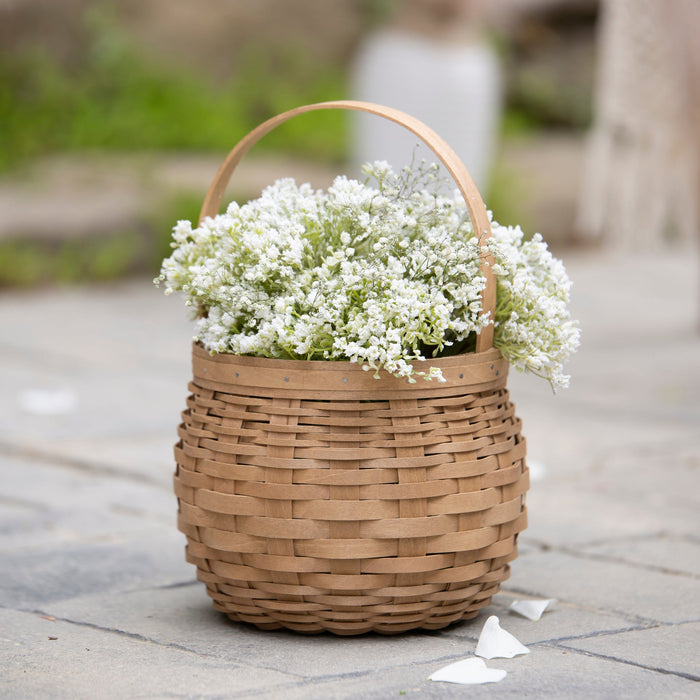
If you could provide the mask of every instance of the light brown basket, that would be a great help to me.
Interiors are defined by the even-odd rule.
[[[446,381],[411,384],[382,372],[381,380],[351,362],[313,362],[210,354],[197,344],[193,348],[193,380],[176,450],[175,488],[179,505],[179,528],[187,537],[187,560],[195,565],[216,607],[234,619],[269,629],[284,627],[307,633],[326,631],[348,636],[367,632],[396,633],[416,628],[437,629],[474,616],[489,602],[509,572],[508,562],[515,558],[517,533],[526,527],[524,495],[528,487],[524,440],[506,389],[508,364],[492,345],[492,328],[480,335],[475,353],[430,361],[441,368]],[[242,140],[225,160],[206,197],[201,218],[217,213],[221,195],[235,166],[256,141],[282,121],[312,109],[341,108],[366,111],[396,121],[420,136],[437,154],[455,178],[467,202],[476,231],[489,235],[488,215],[469,174],[451,149],[423,124],[399,111],[364,103],[342,101],[301,107],[267,121]],[[496,282],[486,267],[485,308],[493,312]]]

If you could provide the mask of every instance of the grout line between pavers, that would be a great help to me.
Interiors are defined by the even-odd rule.
[[[648,571],[652,571],[668,575],[679,576],[696,580],[700,580],[700,575],[690,572],[637,562],[623,558],[591,552],[587,552],[560,545],[553,545],[537,540],[529,539],[526,543],[538,548],[540,552],[553,552],[562,553],[580,559],[585,559],[607,563],[614,563]],[[576,546],[585,547],[592,547],[619,542],[642,541],[668,536],[662,532],[655,534],[642,535],[628,538],[615,538],[589,543],[580,543]],[[691,537],[690,542],[697,543]]]
[[[0,454],[11,457],[28,458],[48,466],[67,468],[96,475],[107,476],[131,482],[143,483],[157,487],[163,491],[171,491],[170,486],[166,486],[163,482],[140,473],[126,471],[110,465],[93,462],[63,455],[51,454],[39,449],[33,449],[2,441],[0,445]]]
[[[700,537],[690,534],[686,533],[682,534],[668,533],[664,534],[670,539],[674,539],[695,544],[700,545]]]
[[[670,536],[671,533],[663,530],[658,531],[606,538],[599,539],[586,542],[576,543],[579,547],[592,547],[625,542],[636,542]],[[545,541],[530,537],[525,530],[524,534],[523,543],[532,544],[544,551],[560,548],[562,545],[553,545]]]
[[[198,579],[194,578],[183,581],[176,581],[172,583],[150,586],[140,586],[133,588],[128,588],[117,591],[118,595],[136,595],[143,592],[152,591],[163,591],[202,585]],[[22,609],[23,612],[33,612],[35,611],[26,610]],[[0,604],[0,608],[7,607]],[[86,597],[92,597],[90,594]],[[82,597],[84,596],[78,596],[78,599]]]
[[[360,671],[349,671],[349,672],[312,677],[306,677],[300,683],[290,684],[282,684],[275,686],[275,690],[279,690],[290,687],[295,687],[312,686],[318,683],[323,683],[360,678],[372,675],[373,674],[380,673],[385,669],[377,668]],[[425,661],[410,662],[391,666],[392,670],[404,668],[414,668],[418,666],[441,666],[459,660],[463,659],[468,656],[473,656],[473,652],[469,654],[461,653],[460,654],[448,655]],[[256,696],[269,692],[268,688],[259,690],[247,691],[251,696]],[[421,682],[428,681],[427,675]]]
[[[311,677],[305,676],[299,676],[301,682],[295,683],[286,683],[278,685],[275,689],[283,689],[286,687],[300,687],[313,685],[319,682],[323,683],[332,681],[353,679],[365,677],[377,672],[379,669],[368,669],[360,671],[350,671],[342,673]],[[252,691],[257,695],[268,692],[268,688]]]
[[[30,610],[24,609],[18,611],[52,618],[57,621],[129,638],[134,640],[153,644],[161,647],[174,649],[218,661],[222,661],[220,656],[204,652],[199,652],[182,645],[170,642],[164,643],[141,634],[118,629],[84,621],[78,621],[63,617],[58,617],[41,610]],[[320,683],[360,678],[374,674],[382,670],[376,668],[357,671],[350,671],[310,677],[270,666],[246,663],[239,660],[235,664],[253,669],[260,668],[267,670],[274,671],[297,678],[299,682],[280,683],[274,687],[279,690],[289,687],[311,686]],[[446,655],[425,661],[421,661],[418,665],[441,665],[465,658],[465,652]],[[390,667],[394,669],[416,667],[415,661]],[[250,695],[259,695],[270,691],[262,688],[260,691],[245,691]],[[159,588],[191,585],[192,582],[173,584]],[[439,632],[436,636],[442,636]],[[16,610],[16,608],[5,608]]]
[[[667,675],[679,677],[696,682],[700,681],[700,676],[680,671],[675,671],[659,667],[656,667],[625,659],[609,655],[598,653],[561,644],[550,644],[542,642],[538,642],[530,646],[542,646],[550,648],[563,649],[577,654],[624,664]]]
[[[51,350],[48,354],[45,348],[37,349],[32,345],[26,346],[11,343],[4,339],[0,346],[0,351],[3,357],[21,361],[25,364],[27,360],[33,361],[33,364],[38,365],[53,371],[60,371],[64,376],[68,372],[75,373],[78,359],[73,355],[64,351]],[[153,360],[147,355],[137,357],[142,366],[146,366],[150,371],[159,370],[167,363],[168,368],[175,371],[181,368],[180,362],[161,358]],[[98,364],[85,365],[86,357],[80,357],[80,372],[100,371],[102,367]]]
[[[6,505],[20,507],[37,512],[44,513],[46,509],[45,505],[27,500],[5,495],[0,495],[0,505]]]
[[[661,530],[653,533],[615,537],[595,541],[581,544],[584,547],[592,547],[610,544],[629,542],[642,541],[653,539],[660,539],[682,541],[700,545],[700,537],[687,533],[676,533],[665,530]]]
[[[170,527],[173,527],[173,517],[171,516],[159,515],[158,513],[138,508],[132,508],[116,504],[112,504],[108,507],[110,511],[118,515],[126,515],[126,516],[139,518]]]
[[[655,565],[650,565],[602,554],[582,552],[570,549],[566,547],[560,547],[555,550],[578,559],[585,559],[607,563],[614,563],[619,564],[633,568],[660,573],[667,575],[677,576],[696,580],[700,580],[700,576],[693,573],[664,567]]]
[[[133,592],[163,590],[168,590],[172,589],[183,588],[193,586],[201,586],[201,582],[195,578],[185,581],[181,581],[147,588],[143,588],[135,589]]]
[[[24,612],[40,615],[44,617],[49,617],[56,621],[63,622],[72,625],[91,629],[107,633],[125,637],[138,641],[154,644],[158,646],[176,649],[182,651],[195,654],[199,656],[211,656],[209,655],[196,652],[184,646],[171,642],[163,643],[138,633],[130,632],[111,627],[105,627],[91,622],[73,620],[69,618],[55,616],[40,610],[21,610]]]
[[[585,634],[577,635],[572,635],[541,640],[537,644],[558,644],[561,642],[596,638],[626,633],[655,629],[668,626],[674,626],[678,623],[650,623],[640,625],[608,630],[600,630]]]
[[[660,624],[663,622],[652,618],[649,618],[613,608],[601,608],[589,605],[585,605],[560,598],[557,598],[559,603],[571,606],[578,609],[585,610],[604,615],[614,615],[625,620],[642,625],[653,625]],[[500,592],[510,594],[523,595],[535,598],[543,598],[549,596],[539,591],[536,592],[520,588],[512,588],[503,588]],[[667,623],[670,624],[679,624],[677,623]]]
[[[196,651],[185,646],[172,642],[162,642],[141,634],[112,627],[106,627],[90,622],[73,620],[69,618],[55,616],[45,611],[13,608],[3,608],[40,616],[73,625],[128,638],[133,640],[152,644],[159,647],[173,649],[195,655],[195,656],[209,658],[220,662],[224,660],[219,656],[206,652]],[[234,663],[240,667],[245,667],[253,669],[262,669],[274,671],[304,680],[308,677],[289,671],[281,671],[275,667],[246,663],[238,660]]]
[[[571,641],[595,638],[631,632],[642,631],[667,627],[679,627],[685,625],[700,623],[700,620],[693,619],[679,622],[658,622],[636,626],[636,627],[623,628],[612,630],[602,630],[586,634],[568,636],[543,640],[536,643],[558,643],[564,641]]]

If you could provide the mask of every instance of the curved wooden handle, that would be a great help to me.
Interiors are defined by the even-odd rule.
[[[200,222],[207,217],[213,217],[218,214],[224,192],[235,168],[255,143],[279,125],[296,116],[313,111],[327,109],[344,109],[364,112],[382,117],[401,125],[419,137],[438,157],[455,181],[464,199],[470,215],[475,234],[484,242],[491,234],[490,222],[485,205],[471,176],[463,163],[450,146],[435,132],[421,121],[399,110],[371,103],[357,101],[341,100],[306,105],[282,113],[264,122],[247,134],[230,152],[219,169],[207,192],[200,214]],[[496,280],[492,270],[492,256],[486,256],[481,265],[481,271],[487,281],[482,296],[482,314],[489,313],[492,322],[495,314]],[[493,343],[493,323],[483,328],[477,338],[476,351],[481,352],[490,349]]]

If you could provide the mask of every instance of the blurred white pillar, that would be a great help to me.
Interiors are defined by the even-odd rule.
[[[402,110],[423,121],[447,141],[462,159],[482,192],[487,187],[499,130],[502,107],[502,85],[500,65],[494,50],[479,39],[474,31],[460,32],[449,26],[443,31],[420,31],[420,26],[414,22],[409,28],[399,27],[380,31],[368,37],[359,49],[354,65],[353,90],[354,98],[386,105]],[[353,164],[357,168],[367,161],[386,160],[396,169],[408,164],[416,151],[417,137],[383,120],[363,114],[354,114]],[[418,152],[419,159],[436,160],[426,148]],[[449,4],[458,9],[463,2],[455,0]]]

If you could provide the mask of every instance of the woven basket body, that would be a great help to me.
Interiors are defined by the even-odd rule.
[[[429,361],[441,369],[446,382],[418,380],[414,385],[382,371],[379,379],[351,362],[313,362],[209,354],[197,344],[193,348],[193,381],[176,448],[175,488],[179,506],[179,527],[187,538],[187,560],[194,564],[216,607],[232,618],[266,628],[284,627],[307,633],[326,631],[346,635],[368,632],[395,633],[417,628],[436,629],[476,615],[490,600],[508,574],[508,564],[516,555],[516,536],[526,525],[524,497],[528,484],[524,441],[506,387],[508,364],[493,346],[493,326],[487,326],[477,337],[476,353]],[[450,147],[422,123],[396,110],[364,103],[336,102],[298,108],[261,124],[229,153],[206,196],[201,218],[214,215],[232,171],[254,142],[284,120],[312,109],[340,108],[366,111],[396,121],[422,138],[438,155],[461,189],[476,233],[486,239],[490,233],[488,214],[470,176]],[[496,293],[494,276],[484,261],[483,310],[493,315]]]
[[[414,628],[436,629],[475,615],[491,598],[508,574],[508,562],[516,556],[516,534],[525,527],[524,495],[528,484],[524,442],[506,387],[507,364],[496,350],[435,361],[448,381],[410,384],[387,375],[378,380],[353,363],[284,361],[223,355],[212,356],[196,345],[193,351],[194,378],[176,452],[175,486],[179,504],[179,527],[187,537],[187,559],[195,565],[216,607],[233,618],[267,628],[285,627],[304,632],[330,631],[340,634],[399,632]]]

